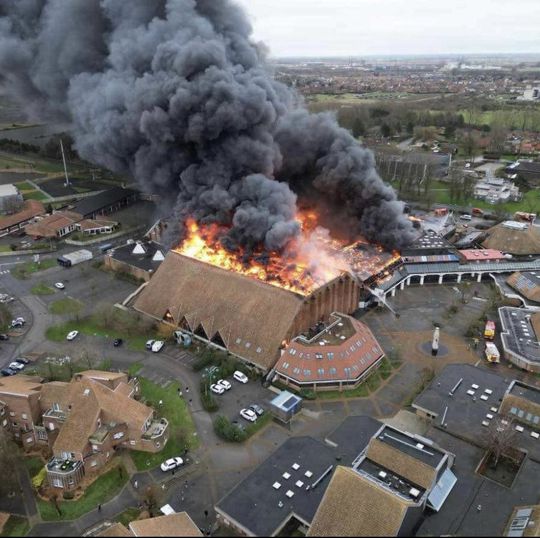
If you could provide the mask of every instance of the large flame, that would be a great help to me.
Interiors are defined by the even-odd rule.
[[[318,226],[317,214],[313,212],[301,212],[297,217],[301,227],[301,234],[289,243],[282,253],[257,251],[248,254],[241,250],[232,252],[224,248],[219,239],[229,230],[217,224],[201,224],[192,219],[186,221],[186,236],[180,245],[174,249],[178,253],[218,267],[236,272],[303,295],[308,295],[313,291],[346,271],[355,273],[363,278],[380,272],[398,257],[396,253],[392,256],[381,249],[362,240],[349,245],[332,238],[327,230]]]

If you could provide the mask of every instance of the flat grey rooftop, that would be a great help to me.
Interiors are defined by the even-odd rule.
[[[331,478],[332,472],[328,473],[314,489],[313,484],[322,476],[329,467],[333,467],[337,464],[334,450],[321,442],[310,437],[295,437],[289,439],[282,445],[265,461],[222,499],[215,506],[256,536],[271,536],[294,513],[310,524],[313,518]],[[274,488],[274,484],[279,484],[279,489]],[[292,492],[293,496],[288,496],[286,492]],[[283,477],[286,472],[290,477]],[[305,489],[310,484],[310,490]]]
[[[533,387],[528,386],[518,381],[516,381],[511,388],[510,394],[518,396],[540,405],[540,390]]]
[[[530,320],[531,311],[526,309],[509,307],[500,307],[499,312],[504,331],[501,337],[503,341],[505,348],[513,352],[531,362],[540,362],[540,345],[536,334]]]

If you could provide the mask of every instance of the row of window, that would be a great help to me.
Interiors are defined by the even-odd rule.
[[[510,414],[514,415],[521,419],[531,423],[535,425],[540,425],[540,416],[527,412],[519,408],[515,407],[511,407]]]

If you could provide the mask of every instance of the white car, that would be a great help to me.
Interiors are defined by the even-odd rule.
[[[154,345],[155,341],[156,340],[151,339],[146,342],[146,349],[151,350],[153,345]]]
[[[151,349],[152,352],[157,353],[163,348],[165,342],[157,340],[152,344]]]
[[[183,459],[180,457],[175,457],[168,459],[164,462],[161,465],[161,470],[165,472],[175,469],[183,465]]]
[[[65,288],[65,286],[62,282],[58,282],[53,285],[56,287],[56,288],[61,290]]]
[[[249,381],[248,380],[247,376],[243,373],[239,371],[235,371],[233,375],[234,379],[241,383],[245,384]]]
[[[222,385],[218,384],[213,384],[210,386],[210,390],[215,393],[218,394],[222,394],[225,392],[225,388]]]
[[[248,421],[252,422],[256,422],[257,417],[256,413],[250,409],[242,409],[240,412],[241,417]]]
[[[14,370],[18,371],[22,371],[25,367],[25,365],[14,361],[15,362],[11,362],[8,367]]]
[[[76,330],[69,332],[66,338],[67,340],[71,341],[75,339],[78,335],[80,333]]]
[[[217,381],[217,385],[223,386],[222,387],[226,390],[230,390],[232,387],[231,383],[229,381],[222,379],[221,379]]]

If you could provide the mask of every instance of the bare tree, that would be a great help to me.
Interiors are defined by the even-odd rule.
[[[492,467],[496,468],[502,456],[506,453],[513,447],[516,433],[512,418],[498,416],[492,419],[485,435],[486,446],[488,453],[488,462],[492,461]]]
[[[0,497],[14,495],[20,488],[17,473],[19,459],[20,449],[12,439],[6,428],[0,425],[0,469],[2,469],[2,480],[0,480]]]

